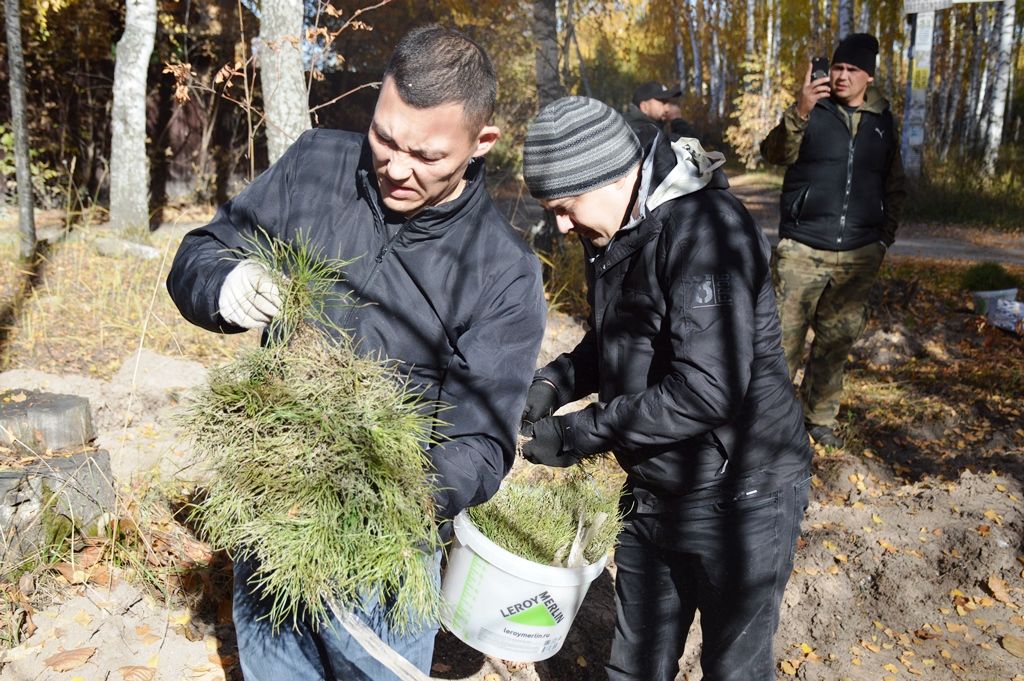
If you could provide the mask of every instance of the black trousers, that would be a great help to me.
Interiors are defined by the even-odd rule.
[[[628,514],[615,551],[617,623],[607,673],[610,681],[673,681],[677,674],[688,631],[697,610],[701,615],[702,648],[701,663],[704,681],[770,681],[776,679],[773,643],[784,589],[792,570],[795,548],[808,498],[809,478],[802,476],[771,491],[747,491],[736,498],[689,507],[670,514]]]

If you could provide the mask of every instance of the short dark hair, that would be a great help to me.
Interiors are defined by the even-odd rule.
[[[402,101],[415,108],[430,108],[449,103],[462,103],[466,121],[482,127],[490,118],[495,107],[497,84],[493,66],[485,51],[475,42],[459,32],[436,24],[414,28],[400,40],[391,57],[383,77],[392,77]]]

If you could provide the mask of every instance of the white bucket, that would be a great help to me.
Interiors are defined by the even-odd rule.
[[[1018,292],[1018,288],[1008,288],[1010,289],[979,291],[971,291],[974,302],[975,312],[978,314],[986,314],[990,308],[994,307],[994,300],[1015,300]]]
[[[463,510],[454,520],[455,535],[442,585],[441,622],[459,639],[484,654],[511,661],[530,662],[548,659],[560,649],[590,585],[602,572],[607,562],[607,555],[594,564],[577,568],[565,568],[538,564],[508,552],[484,537]]]

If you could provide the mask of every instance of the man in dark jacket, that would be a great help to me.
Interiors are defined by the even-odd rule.
[[[586,247],[591,327],[577,347],[539,370],[531,386],[524,415],[524,456],[535,463],[566,467],[588,456],[611,450],[627,475],[624,500],[625,524],[616,549],[617,627],[607,670],[611,681],[674,680],[690,623],[699,609],[703,636],[702,667],[705,679],[754,681],[775,679],[772,640],[807,498],[810,449],[780,344],[780,332],[769,266],[769,244],[739,201],[727,191],[722,155],[707,153],[691,138],[657,144],[645,154],[620,115],[595,100],[571,96],[549,104],[529,127],[524,150],[524,175],[531,193],[555,214],[561,232],[577,232]],[[579,411],[554,417],[554,409],[595,392],[598,400]]]
[[[868,316],[867,299],[887,249],[893,243],[905,192],[896,125],[889,104],[872,84],[878,47],[877,39],[867,34],[853,34],[841,41],[833,56],[829,75],[812,81],[810,66],[795,105],[789,108],[761,145],[762,156],[769,162],[788,166],[781,194],[779,242],[773,264],[787,363],[794,380],[802,362],[808,328],[815,333],[800,389],[809,434],[818,444],[838,448],[845,444],[836,431],[845,362],[851,347],[863,331]]]
[[[670,121],[672,116],[679,116],[680,108],[674,105],[676,100],[681,94],[680,87],[670,88],[661,83],[651,81],[642,84],[635,89],[632,102],[623,113],[623,117],[639,140],[643,149],[647,150],[655,138],[660,134],[665,135],[666,123]]]
[[[233,333],[265,326],[279,310],[281,296],[262,267],[244,256],[257,232],[288,242],[303,240],[326,257],[351,261],[336,289],[359,303],[326,310],[331,322],[352,332],[362,352],[396,360],[416,391],[447,406],[438,444],[428,451],[436,476],[437,515],[445,519],[492,496],[514,460],[517,426],[543,335],[545,309],[538,261],[491,202],[484,185],[483,156],[498,138],[499,130],[488,124],[495,103],[496,81],[490,61],[481,48],[461,34],[435,25],[413,30],[398,45],[387,68],[368,135],[317,129],[303,134],[277,162],[219,210],[212,223],[185,236],[167,281],[170,294],[187,320],[214,332]],[[234,613],[242,668],[247,679],[395,679],[335,622],[271,629],[266,605],[248,581],[254,566],[236,564]],[[429,671],[436,625],[404,635],[386,629],[385,612],[356,612],[389,645],[425,672]]]

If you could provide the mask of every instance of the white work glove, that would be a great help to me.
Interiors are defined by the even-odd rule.
[[[219,312],[224,320],[234,325],[248,329],[264,327],[280,312],[282,303],[281,293],[270,272],[262,264],[249,260],[243,260],[227,276],[221,289],[219,297]]]

